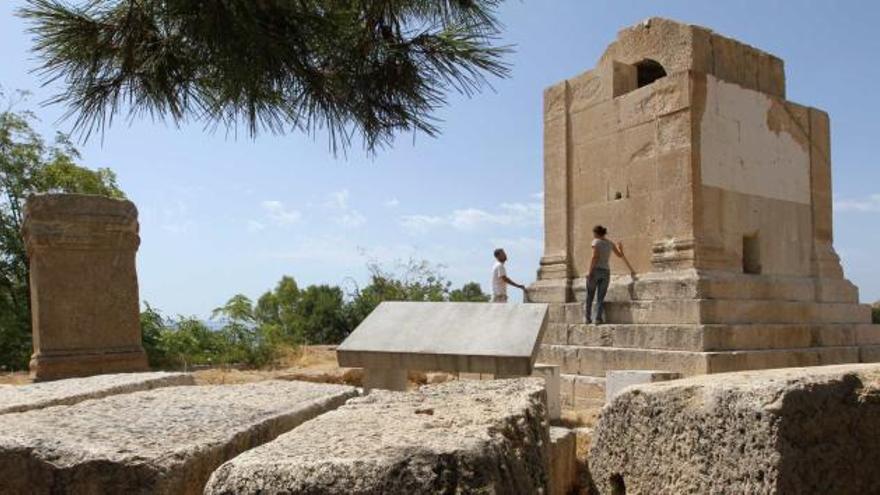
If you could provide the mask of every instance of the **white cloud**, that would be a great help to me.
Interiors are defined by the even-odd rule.
[[[389,208],[395,208],[399,206],[400,205],[400,201],[396,198],[392,198],[388,200],[386,200],[383,205]]]
[[[845,199],[834,202],[834,209],[838,211],[874,212],[880,212],[880,194],[871,194],[868,198],[862,199]]]
[[[329,195],[330,198],[327,204],[329,207],[344,210],[348,209],[348,201],[350,194],[347,188],[339,191],[333,192]]]
[[[401,225],[406,229],[416,233],[423,233],[435,226],[448,226],[458,230],[466,231],[490,225],[503,226],[526,226],[539,224],[542,220],[543,204],[539,202],[529,202],[525,203],[502,203],[496,211],[488,211],[476,208],[457,209],[446,215],[441,216],[419,215],[406,215],[400,218]]]
[[[247,228],[248,232],[256,232],[261,231],[265,229],[265,225],[255,220],[248,220],[247,224]]]
[[[176,234],[183,234],[188,232],[194,226],[194,222],[187,220],[185,221],[168,223],[161,225],[161,228],[166,231]]]
[[[357,227],[366,223],[366,217],[356,210],[350,210],[340,215],[335,218],[336,222],[343,226],[348,227]]]
[[[282,202],[275,200],[266,200],[261,203],[261,205],[266,212],[269,218],[277,225],[289,225],[297,222],[301,219],[302,215],[298,210],[287,209]]]
[[[407,215],[400,218],[400,223],[405,229],[415,233],[422,233],[427,231],[434,226],[444,224],[444,219],[436,216],[420,215]]]
[[[344,227],[354,228],[363,225],[367,220],[365,216],[357,210],[349,206],[350,192],[346,189],[330,193],[328,201],[325,203],[325,207],[335,212],[333,219],[336,223]]]
[[[189,208],[187,203],[182,200],[176,200],[168,203],[161,211],[161,222],[160,227],[165,231],[176,234],[183,234],[188,233],[195,224],[189,217]]]

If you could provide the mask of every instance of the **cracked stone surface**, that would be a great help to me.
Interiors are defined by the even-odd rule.
[[[880,493],[880,470],[876,468],[880,455],[880,364],[865,364],[770,370],[710,375],[632,387],[605,407],[596,428],[589,457],[590,472],[599,493],[659,493]]]
[[[357,393],[349,386],[280,381],[267,381],[241,385],[171,387],[86,401],[72,406],[62,406],[4,416],[0,442],[0,493],[52,494],[57,493],[200,494],[209,476],[219,465],[244,451],[262,444],[329,410],[338,407]]]
[[[311,421],[269,443],[247,452],[224,464],[212,476],[204,493],[213,494],[304,493],[313,494],[456,493],[545,493],[548,480],[549,438],[543,380],[538,377],[512,380],[478,381],[459,381],[425,386],[411,393],[376,391]]]
[[[60,405],[70,405],[87,400],[151,389],[173,386],[193,385],[195,381],[191,375],[184,373],[155,372],[145,373],[126,373],[99,375],[88,377],[67,379],[16,386],[0,386],[0,414],[14,413]]]

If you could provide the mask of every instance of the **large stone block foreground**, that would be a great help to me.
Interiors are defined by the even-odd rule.
[[[56,407],[4,416],[0,433],[0,493],[52,494],[57,493],[88,494],[110,493],[141,494],[200,494],[210,474],[222,463],[242,452],[271,440],[328,410],[337,407],[356,394],[354,387],[300,382],[268,381],[243,385],[172,387],[82,402],[76,405]]]
[[[424,387],[412,393],[378,391],[317,418],[267,444],[243,454],[221,466],[212,476],[205,494],[305,493],[311,494],[448,493],[546,493],[548,480],[549,442],[543,379],[526,378],[517,380],[459,381]]]
[[[589,461],[591,474],[599,493],[836,493],[880,493],[880,364],[863,364],[719,374],[633,387],[620,395],[604,409],[596,429]]]
[[[43,382],[25,385],[0,387],[0,414],[20,412],[60,405],[71,405],[87,400],[163,387],[192,385],[196,382],[191,375],[183,373],[155,372],[146,373],[129,373],[100,375],[84,378],[75,378],[50,382]]]

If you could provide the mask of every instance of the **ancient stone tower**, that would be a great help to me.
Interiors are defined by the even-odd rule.
[[[599,388],[606,369],[663,369],[695,374],[751,369],[880,360],[880,328],[870,325],[870,307],[858,304],[858,289],[845,278],[833,247],[829,123],[826,112],[786,101],[783,60],[700,27],[654,18],[620,32],[593,70],[551,86],[544,93],[545,245],[537,282],[529,289],[532,301],[551,303],[551,325],[543,343],[541,360],[562,365],[569,399],[588,400],[589,390]],[[622,241],[636,276],[618,259],[612,260],[613,279],[608,298],[607,326],[583,326],[584,278],[590,262],[593,225],[605,224],[612,239]]]

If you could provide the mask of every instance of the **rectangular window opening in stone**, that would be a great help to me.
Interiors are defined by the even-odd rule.
[[[743,236],[742,255],[743,273],[750,274],[761,274],[760,246],[758,233],[753,233],[755,234]]]

